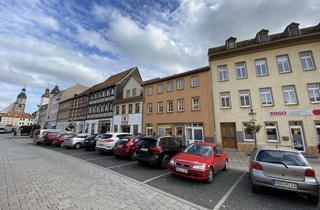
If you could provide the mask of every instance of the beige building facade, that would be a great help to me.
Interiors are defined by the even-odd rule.
[[[144,96],[143,119],[143,134],[148,136],[152,135],[167,136],[176,136],[177,138],[181,138],[182,142],[187,145],[195,141],[213,141],[214,136],[214,132],[212,103],[211,84],[209,66],[197,69],[178,74],[163,78],[158,78],[144,82]]]
[[[232,37],[226,41],[225,46],[218,47],[209,49],[209,59],[213,84],[213,97],[216,133],[217,142],[221,143],[225,147],[237,148],[241,151],[247,152],[253,150],[255,139],[259,145],[281,145],[295,148],[306,154],[315,155],[319,154],[317,147],[320,141],[320,92],[319,88],[320,82],[320,24],[309,28],[299,29],[299,24],[293,23],[285,28],[284,32],[277,34],[269,35],[267,30],[260,30],[254,39],[238,42]],[[262,128],[255,136],[248,127],[253,121]],[[255,121],[248,115],[251,110],[255,113]]]
[[[22,112],[7,112],[9,113],[4,113],[1,118],[0,125],[12,126],[18,128],[22,126],[29,126],[33,125],[33,120],[34,120],[31,114]]]

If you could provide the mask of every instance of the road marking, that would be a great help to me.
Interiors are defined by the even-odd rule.
[[[213,209],[214,210],[218,210],[226,200],[238,184],[242,179],[247,172],[244,172],[238,179],[231,187],[226,193],[219,201]]]
[[[146,180],[141,183],[145,183],[144,184],[154,180],[162,177],[167,175],[171,173],[172,172],[168,172],[164,174],[162,174],[160,175]]]
[[[107,167],[107,169],[120,168],[118,167],[126,166],[130,165],[137,164],[137,162],[131,162],[133,163],[123,164],[117,165],[115,166]]]
[[[88,159],[84,159],[84,160],[89,161],[95,160],[102,159],[114,158],[114,156],[105,156],[101,157],[93,158]]]

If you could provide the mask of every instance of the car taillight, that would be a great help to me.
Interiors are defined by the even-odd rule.
[[[162,148],[159,146],[154,147],[150,148],[150,151],[155,152],[159,152],[160,153]]]
[[[111,139],[107,139],[103,141],[107,142],[113,142],[115,140]]]
[[[260,163],[254,162],[252,163],[251,164],[251,168],[258,170],[262,170],[262,167]]]
[[[305,176],[310,177],[315,177],[315,170],[311,168],[308,168],[305,172]]]

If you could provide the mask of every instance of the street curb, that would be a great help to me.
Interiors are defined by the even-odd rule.
[[[48,151],[49,151],[56,154],[57,153],[63,156],[67,156],[78,161],[85,163],[97,168],[104,170],[113,174],[121,177],[137,184],[143,186],[159,193],[165,196],[176,200],[180,202],[190,206],[197,209],[202,210],[208,210],[208,208],[206,208],[197,204],[191,202],[184,199],[168,193],[166,192],[149,185],[134,179],[130,177],[128,177],[122,174],[112,170],[102,167],[88,161],[74,157],[73,156],[58,152],[50,150],[51,149],[46,149],[42,147],[37,147]]]

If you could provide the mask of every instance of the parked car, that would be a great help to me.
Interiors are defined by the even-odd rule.
[[[96,142],[98,137],[99,139],[100,135],[101,134],[93,134],[89,135],[84,141],[84,145],[83,146],[86,150],[90,151],[91,150],[95,150]]]
[[[48,132],[60,133],[59,132],[61,131],[57,129],[38,129],[40,130],[36,130],[34,133],[33,143],[34,141],[34,143],[39,144],[43,143],[44,137]]]
[[[74,137],[77,134],[70,132],[65,132],[67,133],[63,133],[59,135],[53,140],[52,144],[58,147],[62,145],[66,139]]]
[[[276,146],[260,146],[252,153],[250,162],[249,171],[252,189],[255,194],[260,191],[261,187],[275,188],[278,189],[292,191],[304,194],[311,203],[316,204],[319,202],[319,184],[316,178],[315,171],[300,152],[292,148]]]
[[[109,132],[111,133],[101,134],[97,139],[96,146],[96,150],[100,151],[101,153],[108,152],[112,152],[115,144],[121,138],[128,138],[132,137],[132,135],[128,133],[115,133]]]
[[[170,160],[170,171],[174,174],[180,176],[197,180],[204,180],[208,182],[208,183],[212,183],[215,174],[222,170],[227,170],[228,155],[226,151],[225,151],[218,145],[211,143],[193,143],[188,146],[183,152],[176,155]]]
[[[139,163],[148,163],[152,165],[160,165],[161,168],[168,168],[170,160],[173,156],[180,152],[182,148],[178,141],[174,138],[169,136],[167,137],[157,137],[159,138],[151,137],[143,137],[137,144],[136,151],[134,157],[135,159],[139,161]]]
[[[5,126],[1,125],[0,126],[0,134],[6,133],[5,132]]]
[[[117,157],[126,157],[132,159],[134,159],[134,154],[136,147],[136,145],[139,140],[139,138],[131,137],[133,138],[122,138],[117,141],[115,145],[113,150],[113,154]]]
[[[83,148],[85,138],[86,138],[91,134],[88,134],[84,133],[86,134],[81,133],[76,135],[71,138],[66,138],[64,141],[63,146],[67,148],[71,148],[80,149],[82,146]]]
[[[54,140],[59,134],[54,132],[45,132],[44,136],[43,137],[43,144],[47,145],[51,145]]]

